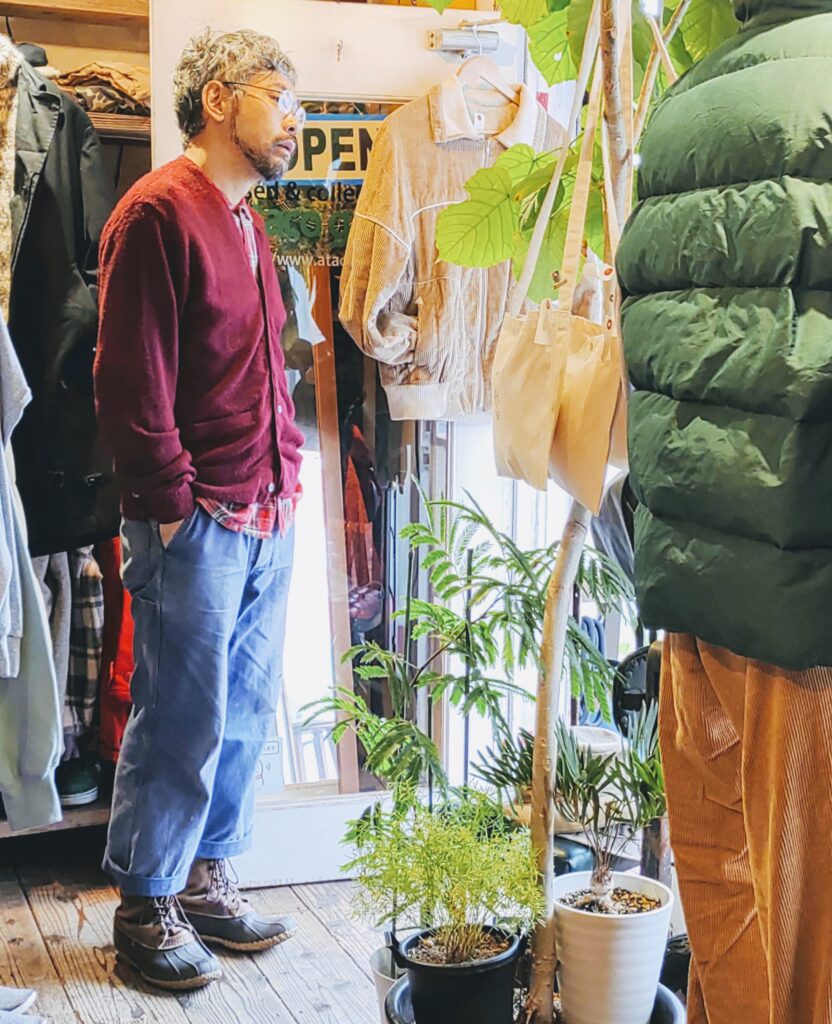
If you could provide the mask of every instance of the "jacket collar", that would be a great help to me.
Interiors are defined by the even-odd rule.
[[[434,142],[441,144],[463,139],[482,140],[485,134],[474,126],[459,78],[455,75],[433,88],[429,94],[431,130]],[[494,137],[507,148],[520,143],[534,146],[542,141],[538,138],[545,113],[528,87],[521,84],[518,110],[514,119],[503,131]]]

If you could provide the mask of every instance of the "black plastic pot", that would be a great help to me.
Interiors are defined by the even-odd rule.
[[[412,1008],[411,1021],[417,1024],[462,1024],[465,1020],[479,1024],[512,1024],[516,965],[524,947],[524,939],[519,936],[512,937],[496,929],[487,928],[493,935],[510,942],[509,948],[497,957],[474,963],[458,965],[443,965],[425,964],[411,958],[410,954],[431,931],[423,931],[410,936],[399,944],[394,942],[393,953],[397,963],[407,974],[409,1000]]]
[[[403,977],[391,990],[386,1000],[386,1014],[389,1024],[414,1024],[415,1020],[408,979]],[[684,1024],[686,1017],[682,1003],[666,988],[659,986],[655,1005],[650,1024]],[[478,1019],[463,1013],[457,1020],[456,1024],[479,1024]]]

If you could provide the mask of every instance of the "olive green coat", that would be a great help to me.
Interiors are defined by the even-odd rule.
[[[630,409],[630,457],[633,488],[640,502],[636,520],[636,578],[643,618],[649,626],[687,632],[750,657],[792,669],[832,663],[832,0],[794,3],[748,0],[736,6],[744,30],[684,76],[660,101],[642,141],[638,204],[624,234],[617,261],[624,294],[623,337],[634,392]]]

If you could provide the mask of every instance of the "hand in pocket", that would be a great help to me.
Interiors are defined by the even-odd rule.
[[[181,520],[167,524],[159,524],[159,532],[161,541],[164,548],[167,548],[183,524],[185,520]]]

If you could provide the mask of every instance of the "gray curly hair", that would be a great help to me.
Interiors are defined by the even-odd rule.
[[[222,34],[207,30],[188,42],[174,74],[174,98],[175,110],[183,140],[186,145],[203,130],[206,122],[202,102],[202,93],[206,84],[213,80],[247,82],[260,72],[277,72],[294,84],[297,76],[295,66],[274,38],[248,30]]]

